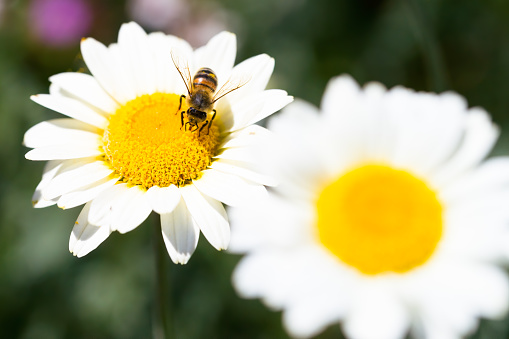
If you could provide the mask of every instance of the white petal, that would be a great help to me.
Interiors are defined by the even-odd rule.
[[[287,164],[274,169],[279,172],[285,167],[287,172],[279,176],[285,178],[290,176],[313,185],[317,184],[307,179],[315,179],[329,180],[328,176],[334,177],[346,170],[354,164],[367,160],[367,140],[375,137],[377,129],[372,129],[371,124],[377,128],[374,116],[366,116],[366,112],[354,111],[349,115],[342,114],[338,112],[332,113],[326,118],[325,112],[319,114],[316,108],[308,103],[296,100],[279,114],[269,121],[270,129],[276,133],[284,135],[284,149],[271,160],[275,161],[279,156],[284,158],[278,161]],[[308,161],[300,161],[303,154],[307,157]],[[301,190],[301,183],[294,188]],[[374,161],[372,158],[366,161]]]
[[[390,127],[390,120],[384,116],[380,98],[385,89],[381,84],[371,84],[367,87],[365,92],[361,92],[354,80],[347,76],[341,76],[330,81],[322,102],[323,107],[321,130],[312,130],[312,139],[321,141],[314,147],[322,160],[328,172],[334,172],[339,173],[356,162],[381,162],[388,161],[395,138]],[[343,93],[334,93],[335,88],[342,89]],[[299,139],[307,140],[305,136]],[[326,129],[322,126],[331,126]],[[336,106],[332,103],[336,100]],[[330,156],[331,152],[334,156]]]
[[[236,175],[252,182],[268,186],[273,186],[277,185],[277,180],[270,176],[263,174],[259,171],[254,168],[253,164],[238,161],[219,159],[213,162],[209,168],[231,174]]]
[[[97,145],[94,147],[90,145],[76,144],[68,143],[70,144],[41,147],[33,149],[25,154],[26,159],[35,161],[42,160],[57,160],[74,159],[103,155],[103,150]]]
[[[265,297],[265,294],[272,289],[277,289],[281,282],[273,277],[279,277],[283,276],[278,272],[287,262],[284,252],[280,257],[281,251],[271,250],[270,248],[266,251],[262,251],[254,252],[249,255],[242,258],[232,274],[232,283],[238,294],[245,298],[250,298]],[[275,304],[271,303],[272,307]]]
[[[156,213],[160,214],[164,214],[171,213],[180,201],[181,197],[179,189],[174,185],[169,186],[161,188],[157,186],[151,187],[147,192],[147,198],[152,208]]]
[[[172,93],[183,94],[187,93],[185,84],[177,70],[175,65],[172,60],[172,53],[179,56],[178,58],[186,62],[188,67],[193,68],[193,51],[190,45],[185,40],[172,36],[168,36],[159,32],[149,34],[148,39],[151,48],[154,52],[156,75],[156,87],[159,92],[164,93]]]
[[[43,190],[43,195],[45,199],[52,199],[67,193],[101,180],[111,174],[114,171],[101,160],[93,161],[90,159],[81,159],[83,160],[70,161],[66,162],[59,172]]]
[[[132,79],[128,76],[124,58],[119,49],[117,44],[112,44],[108,49],[104,45],[92,38],[88,38],[81,41],[81,51],[85,62],[90,71],[100,84],[112,97],[116,101],[120,104],[123,104],[135,98],[136,98],[135,86]]]
[[[491,150],[499,135],[499,130],[491,121],[489,116],[484,110],[478,109],[471,109],[468,115],[465,133],[463,141],[459,148],[452,158],[434,174],[432,180],[436,186],[440,186],[454,178],[460,173],[478,164]]]
[[[317,107],[309,103],[299,99],[296,100],[283,109],[279,114],[273,116],[268,122],[268,129],[275,134],[284,136],[284,138],[292,142],[301,142],[308,143],[313,140],[306,140],[312,138],[312,132],[313,132],[322,128],[320,124],[320,114]],[[302,135],[306,135],[305,139]]]
[[[394,127],[395,123],[389,118],[391,112],[383,106],[383,99],[387,98],[385,86],[377,83],[371,83],[366,86],[359,99],[359,110],[348,112],[354,116],[359,117],[362,124],[363,135],[364,139],[361,144],[365,150],[366,157],[369,157],[372,161],[379,162],[384,162],[390,160],[395,148],[399,145],[398,134],[399,130]],[[417,113],[413,111],[413,107],[406,107],[407,111],[407,116],[413,116],[415,121],[419,121],[418,117],[414,117]],[[413,115],[408,114],[409,109]],[[336,133],[344,132],[342,129]],[[346,119],[346,115],[342,118]]]
[[[301,135],[301,133],[309,129],[310,126],[314,127],[319,126],[320,120],[320,114],[317,107],[307,102],[297,98],[283,110],[279,114],[272,116],[267,125],[269,130],[277,134],[281,134],[290,139],[294,139]],[[292,119],[296,122],[292,124],[289,123]]]
[[[317,335],[324,330],[328,326],[339,321],[343,315],[344,300],[334,300],[330,293],[328,297],[324,297],[319,295],[305,297],[302,299],[307,299],[305,303],[300,300],[286,310],[283,314],[283,322],[288,331],[295,337],[309,337]],[[317,294],[324,294],[319,292]]]
[[[87,221],[91,203],[89,202],[83,208],[73,228],[70,238],[69,245],[69,251],[78,257],[84,256],[99,246],[103,241],[107,239],[111,232],[108,226],[104,226],[100,227],[89,224]]]
[[[180,199],[175,209],[170,213],[165,213],[161,214],[161,228],[164,241],[168,252],[173,262],[177,264],[186,264],[197,247],[200,231],[189,212],[183,199]]]
[[[115,94],[114,86],[115,84],[115,79],[113,71],[110,66],[111,63],[108,48],[93,38],[81,39],[81,52],[84,60],[88,68],[101,87],[105,89],[110,94]],[[112,97],[116,100],[115,96]]]
[[[423,322],[423,330],[427,336],[434,335],[454,334],[456,339],[474,331],[478,325],[479,317],[499,318],[507,312],[509,287],[506,274],[498,268],[455,260],[438,262],[431,275],[425,279],[421,279],[412,291],[413,298],[418,299],[413,303],[419,307],[415,310],[420,314]],[[443,279],[435,279],[436,275]]]
[[[110,226],[113,206],[117,200],[121,199],[128,190],[127,185],[128,184],[122,183],[114,185],[112,188],[107,189],[100,194],[91,202],[90,211],[88,215],[88,222],[94,225],[105,225]]]
[[[42,94],[31,96],[33,101],[45,107],[65,115],[97,127],[103,129],[107,126],[108,122],[106,118],[88,106],[79,101],[61,96]]]
[[[75,144],[81,144],[93,146],[100,145],[102,137],[98,133],[75,128],[74,127],[85,124],[79,121],[71,119],[56,119],[42,122],[32,127],[25,133],[23,142],[25,146],[32,148],[44,147],[49,146],[62,145],[70,143]]]
[[[220,148],[242,147],[257,146],[268,146],[274,137],[272,133],[268,130],[258,125],[252,125],[242,129],[234,132],[228,135],[220,146]]]
[[[424,116],[434,117],[431,119],[424,119],[420,122],[422,130],[425,121],[429,120],[429,128],[425,131],[426,135],[417,135],[423,138],[424,143],[427,147],[426,151],[420,152],[423,159],[423,167],[434,170],[438,166],[448,159],[457,148],[463,136],[465,117],[467,113],[467,103],[465,99],[456,93],[447,92],[439,95],[439,100],[435,103],[436,107],[429,107],[431,108],[421,115]],[[433,133],[433,138],[426,137]],[[411,152],[417,153],[415,147]],[[438,124],[441,128],[436,128]]]
[[[152,210],[150,205],[146,196],[146,191],[138,186],[133,186],[123,193],[122,197],[116,200],[112,206],[112,229],[120,232],[121,233],[126,233],[134,229],[138,226],[148,217]]]
[[[264,186],[251,183],[235,175],[229,174],[212,169],[202,171],[202,175],[199,180],[194,180],[193,183],[202,193],[212,198],[231,206],[246,205],[267,197],[267,192]]]
[[[293,97],[287,95],[286,91],[275,89],[271,89],[244,98],[231,105],[234,121],[230,131],[234,131],[245,127],[255,123],[265,118],[274,113],[293,101]]]
[[[317,311],[323,315],[323,311],[332,313],[321,321],[330,322],[331,318],[337,318],[349,307],[347,300],[353,289],[352,279],[342,274],[338,277],[337,271],[331,269],[329,255],[317,250],[315,246],[300,244],[298,248],[294,247],[288,248],[263,247],[263,249],[252,252],[241,260],[232,277],[233,285],[241,295],[249,298],[262,296],[265,304],[276,309],[302,308],[298,313],[305,313],[307,307],[309,312],[317,312],[314,308],[320,308],[320,303],[329,302],[333,304],[321,308],[326,310]],[[332,259],[332,269],[337,266],[337,262]]]
[[[467,104],[464,98],[454,93],[445,93],[438,95],[431,93],[417,93],[405,88],[397,87],[390,90],[379,104],[380,108],[375,106],[371,108],[374,114],[381,112],[387,121],[384,126],[393,142],[389,147],[391,147],[388,158],[392,164],[401,168],[410,170],[419,175],[426,177],[445,161],[447,161],[458,147],[463,136],[467,112]],[[433,134],[433,138],[428,137]]]
[[[312,246],[305,248],[301,245],[298,250],[285,252],[288,262],[279,267],[278,271],[289,271],[286,277],[278,279],[281,286],[279,291],[272,290],[272,294],[278,294],[280,298],[272,297],[273,302],[278,300],[286,306],[283,318],[284,325],[290,333],[298,337],[307,337],[318,334],[329,325],[340,321],[351,307],[350,299],[357,281],[337,270],[337,262],[327,253]]]
[[[464,198],[472,197],[472,195],[478,195],[481,193],[485,193],[498,188],[505,187],[509,184],[509,157],[498,157],[489,159],[474,170],[467,173],[445,187],[440,193],[441,197],[446,201],[451,201],[460,200]]]
[[[340,115],[347,115],[357,110],[358,102],[358,97],[360,94],[360,88],[356,81],[350,75],[343,75],[331,79],[327,85],[320,106],[324,116],[334,119]]]
[[[224,149],[220,151],[220,153],[214,156],[214,159],[221,159],[237,161],[252,163],[256,163],[256,159],[254,158],[254,154],[246,151],[245,149],[241,148],[227,148],[229,149]]]
[[[427,330],[417,333],[416,336],[418,338],[422,338],[445,339],[455,339],[462,338],[461,334],[457,333],[457,331],[452,328],[446,323],[441,323],[435,319],[428,319],[426,318],[423,323]]]
[[[63,163],[60,161],[48,161],[44,167],[42,179],[36,188],[34,193],[32,197],[32,203],[35,208],[42,208],[50,206],[55,204],[57,200],[47,200],[42,197],[42,191],[50,182],[58,172],[61,167]]]
[[[195,72],[202,67],[209,67],[215,72],[218,78],[218,88],[220,88],[222,84],[226,82],[230,75],[235,61],[236,51],[236,37],[233,33],[227,32],[221,32],[212,38],[205,46],[198,48],[195,52],[195,58],[196,62],[194,72]]]
[[[474,316],[478,315],[489,318],[499,318],[504,316],[508,309],[509,303],[509,279],[502,269],[486,265],[472,263],[472,264],[450,269],[451,272],[456,273],[453,281],[457,283],[461,282],[461,286],[457,284],[451,286],[455,290],[451,293],[457,294],[457,297],[461,299],[463,303],[464,309],[472,309]]]
[[[509,203],[509,192],[506,188],[485,194],[468,193],[464,196],[447,203],[447,211],[444,216],[444,224],[448,226],[444,230],[442,251],[454,256],[469,258],[469,260],[485,262],[500,262],[509,253],[507,243],[509,235],[509,231],[506,226],[509,219],[509,209],[506,208]]]
[[[101,86],[93,76],[84,73],[70,72],[65,73],[60,73],[49,78],[51,82],[58,85],[59,87],[73,97],[91,105],[105,113],[113,114],[118,109],[119,105],[114,100]]]
[[[347,336],[355,339],[359,338],[366,339],[391,339],[404,338],[408,329],[409,323],[409,316],[401,303],[388,291],[383,291],[365,286],[357,297],[357,300],[353,301],[353,308],[345,320],[344,329]]]
[[[506,272],[498,268],[485,266],[483,271],[480,270],[476,273],[482,273],[484,281],[480,283],[487,292],[477,297],[477,300],[482,316],[492,318],[498,319],[504,316],[508,312],[509,284],[508,278]]]
[[[115,73],[114,76],[117,77],[116,85],[117,93],[119,94],[115,94],[115,98],[118,96],[123,97],[125,101],[118,100],[122,105],[131,100],[132,100],[138,96],[137,91],[137,85],[134,78],[132,70],[130,68],[129,61],[124,53],[122,48],[117,44],[112,44],[109,46],[109,50],[113,63],[115,64],[114,69]]]
[[[92,200],[105,190],[113,186],[120,178],[115,176],[115,177],[108,176],[108,177],[88,185],[79,188],[68,193],[63,194],[58,200],[58,207],[63,209],[67,209],[75,207],[85,203]]]
[[[216,200],[203,196],[194,185],[187,185],[179,189],[193,218],[199,227],[205,237],[209,242],[213,246],[218,250],[222,250],[227,248],[230,238],[230,230],[226,212],[222,204]]]
[[[252,125],[232,133],[226,138],[224,144],[221,145],[217,155],[214,158],[211,168],[236,175],[254,183],[270,186],[276,186],[278,183],[275,178],[279,167],[276,165],[283,155],[281,135],[275,135],[262,127],[256,125]]]
[[[126,60],[126,63],[128,67],[125,71],[131,74],[134,82],[136,92],[138,96],[145,94],[153,94],[156,90],[156,85],[155,80],[156,76],[155,63],[148,42],[147,34],[144,31],[139,25],[133,22],[122,25],[119,32],[118,43],[119,48],[122,50],[122,54]]]
[[[227,95],[230,103],[234,103],[245,96],[254,93],[263,91],[265,89],[274,69],[274,59],[264,53],[250,58],[242,62],[234,67],[230,79],[231,83],[238,83],[235,81],[247,81],[247,83],[239,89]]]
[[[316,187],[316,179],[327,180],[327,176],[331,173],[336,177],[342,169],[354,156],[358,157],[359,149],[348,142],[349,147],[332,147],[343,144],[336,139],[348,137],[345,134],[353,134],[357,131],[353,128],[349,131],[337,131],[335,135],[326,134],[326,129],[322,127],[321,120],[324,116],[319,114],[317,107],[298,99],[280,113],[270,119],[268,124],[270,129],[278,137],[271,147],[267,147],[263,158],[264,170],[280,180],[278,184],[289,184],[284,189],[289,188],[293,191],[300,191],[299,196],[308,195],[312,186]],[[301,161],[304,154],[307,161]],[[285,164],[283,166],[277,164]]]
[[[228,213],[232,225],[231,243],[229,249],[230,252],[239,253],[254,251],[258,248],[289,248],[293,246],[301,246],[315,239],[314,229],[310,227],[315,221],[316,217],[315,208],[311,202],[304,202],[287,199],[273,193],[269,193],[269,198],[241,207],[229,208]]]

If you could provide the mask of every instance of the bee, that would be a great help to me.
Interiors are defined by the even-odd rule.
[[[193,77],[191,83],[191,76],[188,65],[184,67],[179,64],[178,60],[172,52],[172,60],[175,66],[186,86],[188,96],[184,95],[180,96],[179,106],[175,115],[181,110],[183,99],[186,99],[189,107],[186,111],[181,111],[181,125],[186,131],[188,124],[191,132],[198,130],[198,136],[207,125],[207,135],[209,134],[210,128],[217,112],[214,108],[214,104],[221,98],[245,85],[248,81],[241,81],[235,84],[229,80],[216,92],[218,84],[218,79],[216,74],[212,69],[205,67],[200,68]],[[184,123],[184,115],[186,115],[188,121]],[[210,120],[208,116],[212,113]]]

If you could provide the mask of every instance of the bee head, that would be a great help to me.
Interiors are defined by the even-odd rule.
[[[193,107],[189,107],[189,108],[187,111],[187,116],[189,120],[192,124],[200,123],[206,120],[207,118],[207,113],[203,111],[201,111]]]

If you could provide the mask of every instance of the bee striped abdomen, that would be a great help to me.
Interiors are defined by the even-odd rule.
[[[192,83],[193,88],[197,89],[205,87],[213,93],[216,90],[217,86],[217,77],[215,73],[209,68],[200,68],[195,75],[193,79],[193,85]]]

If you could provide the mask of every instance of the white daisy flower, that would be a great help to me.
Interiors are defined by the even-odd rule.
[[[264,185],[272,185],[272,179],[258,172],[247,150],[268,138],[268,132],[262,127],[253,124],[278,110],[293,100],[284,90],[264,90],[273,71],[274,60],[265,54],[253,57],[233,67],[236,53],[236,39],[233,33],[223,32],[215,36],[204,46],[193,51],[187,41],[160,33],[147,34],[135,22],[121,26],[118,42],[107,47],[92,38],[81,40],[82,55],[92,75],[80,73],[63,73],[51,77],[50,95],[33,95],[33,101],[68,117],[42,122],[25,133],[24,144],[32,149],[25,156],[31,160],[49,160],[33,198],[35,208],[56,204],[63,209],[85,204],[72,231],[69,248],[74,255],[81,257],[93,250],[114,231],[124,233],[132,230],[142,223],[153,210],[161,215],[162,234],[170,257],[176,263],[186,264],[196,247],[200,231],[217,250],[226,249],[230,238],[229,222],[223,204],[240,205],[266,193]],[[235,83],[235,77],[245,77],[247,84],[223,97],[213,104],[218,114],[210,125],[213,113],[203,109],[198,116],[186,114],[188,108],[189,90],[195,92],[184,80],[204,67],[214,70],[218,93],[224,84]],[[183,75],[179,71],[171,56],[177,56]]]
[[[247,254],[234,271],[233,282],[239,293],[247,298],[262,298],[269,307],[283,311],[283,323],[293,337],[307,337],[315,335],[331,324],[339,322],[349,339],[387,339],[404,338],[409,331],[417,338],[458,338],[476,329],[479,317],[494,318],[502,316],[507,309],[509,298],[509,282],[504,270],[496,264],[509,256],[509,157],[498,157],[482,162],[493,146],[499,133],[484,110],[477,108],[468,109],[466,101],[455,93],[434,94],[419,93],[400,87],[388,90],[378,83],[371,83],[361,89],[351,77],[341,76],[331,81],[323,98],[321,112],[309,104],[297,101],[270,121],[268,129],[280,136],[284,144],[284,152],[269,161],[278,172],[281,183],[264,201],[230,211],[233,228],[230,251]]]

